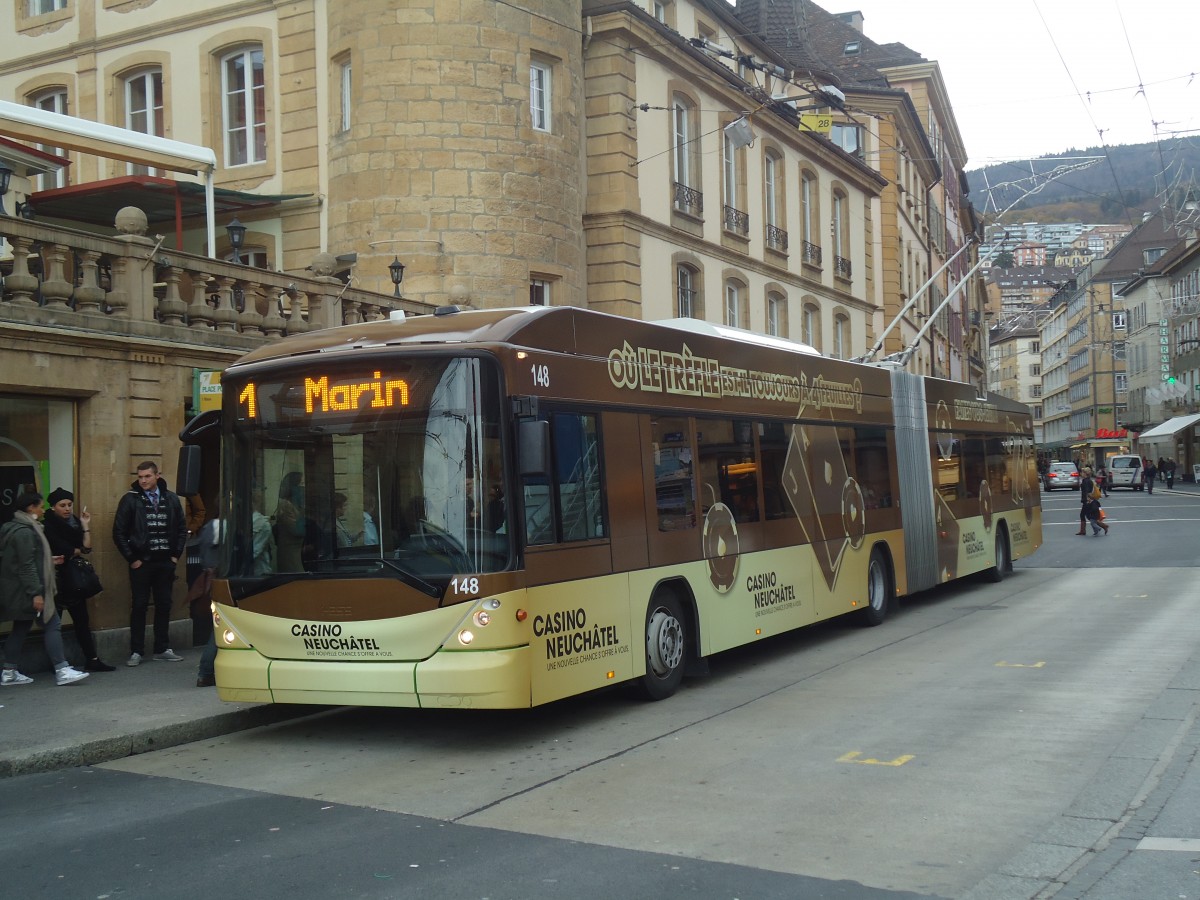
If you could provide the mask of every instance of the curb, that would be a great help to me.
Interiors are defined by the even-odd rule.
[[[0,778],[51,772],[66,768],[94,765],[209,738],[311,715],[323,708],[289,705],[266,705],[247,709],[230,711],[194,720],[141,730],[128,735],[106,737],[61,747],[40,748],[23,754],[0,759]]]

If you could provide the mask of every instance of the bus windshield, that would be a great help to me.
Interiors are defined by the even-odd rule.
[[[379,357],[347,363],[320,363],[228,380],[224,388],[236,402],[235,415],[226,408],[225,498],[229,537],[224,543],[226,575],[234,579],[269,578],[302,573],[391,575],[431,589],[454,575],[507,569],[513,556],[505,499],[500,421],[501,395],[497,365],[488,357],[413,356]]]

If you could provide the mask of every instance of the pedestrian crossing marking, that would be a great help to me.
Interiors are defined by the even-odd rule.
[[[996,667],[1030,668],[1042,668],[1046,666],[1046,662],[1042,661],[1030,664],[1018,663],[1011,663],[1004,661],[1000,661],[995,664]]]

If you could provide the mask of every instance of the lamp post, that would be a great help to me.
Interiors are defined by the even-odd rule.
[[[244,244],[247,227],[244,225],[235,217],[226,227],[227,235],[233,251],[233,262],[237,264],[241,264],[240,252]]]
[[[399,261],[398,256],[394,256],[394,261],[388,267],[390,274],[391,280],[394,286],[394,298],[402,298],[400,287],[403,279],[405,269],[405,265]]]
[[[3,197],[8,193],[11,177],[13,173],[11,169],[5,166],[0,166],[0,215],[7,215],[4,208],[3,201]]]

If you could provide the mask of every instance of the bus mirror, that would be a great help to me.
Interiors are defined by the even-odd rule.
[[[201,448],[196,445],[183,445],[179,450],[175,489],[177,494],[182,497],[192,496],[199,493],[201,476]]]
[[[549,471],[549,423],[544,420],[526,420],[520,422],[518,431],[519,445],[520,475],[525,476],[546,476]]]

